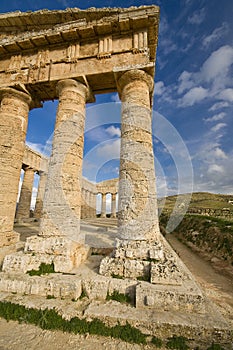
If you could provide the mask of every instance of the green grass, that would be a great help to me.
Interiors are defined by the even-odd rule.
[[[161,348],[162,346],[162,340],[155,336],[153,336],[151,342],[151,343],[157,347],[157,348]]]
[[[224,350],[224,348],[223,348],[218,344],[212,343],[212,345],[211,346],[206,349],[208,350]]]
[[[163,344],[162,340],[155,336],[151,337],[143,333],[138,329],[130,325],[127,321],[125,325],[118,324],[112,327],[108,326],[98,319],[94,319],[90,321],[76,317],[74,317],[69,320],[65,319],[54,309],[49,309],[47,308],[43,310],[31,308],[27,308],[26,306],[12,303],[7,301],[0,301],[0,317],[5,319],[8,321],[12,320],[21,323],[32,324],[46,330],[58,330],[65,332],[76,334],[86,334],[97,335],[119,339],[132,344],[142,344],[144,345],[150,343],[156,346],[156,348],[160,348]],[[186,343],[187,339],[181,336],[174,336],[168,339],[166,343],[167,348],[185,350],[190,349]],[[218,344],[211,343],[213,344],[206,350],[225,350]]]
[[[131,343],[142,344],[146,344],[147,335],[144,334],[139,330],[133,327],[127,322],[124,326],[119,324],[113,327],[109,327],[99,320],[95,319],[89,321],[75,317],[70,320],[66,320],[53,309],[37,310],[39,309],[27,308],[22,305],[14,304],[10,302],[2,301],[4,302],[0,302],[0,317],[5,318],[7,321],[12,320],[35,325],[47,330],[59,330],[66,332],[77,334],[88,334],[106,336],[116,338]]]
[[[54,268],[54,264],[53,263],[49,264],[41,263],[40,268],[39,266],[39,270],[31,270],[26,272],[31,276],[38,276],[46,274],[53,273],[55,272]]]
[[[168,340],[166,346],[170,349],[174,349],[185,350],[189,349],[188,345],[186,343],[187,339],[181,336],[174,336]]]
[[[110,294],[108,293],[106,298],[107,302],[109,300],[113,300],[117,301],[121,303],[130,303],[132,302],[131,298],[128,294],[124,294],[117,292],[119,291],[114,290],[112,294]]]
[[[47,294],[46,299],[57,299],[52,295],[48,295]]]

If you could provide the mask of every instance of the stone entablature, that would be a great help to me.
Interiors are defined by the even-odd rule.
[[[43,171],[47,171],[47,168],[48,158],[45,157],[40,154],[40,153],[33,150],[29,147],[26,145],[25,147],[23,159],[23,167],[29,167],[33,169],[37,172]]]
[[[107,180],[97,183],[96,188],[98,193],[106,194],[111,193],[109,194],[114,194],[118,193],[119,178],[118,180],[118,178],[115,179]]]
[[[4,37],[0,38],[0,86],[10,86],[19,83],[24,84],[34,99],[32,106],[40,106],[40,101],[59,98],[55,86],[60,79],[77,78],[83,83],[88,83],[92,92],[88,98],[93,101],[93,94],[111,92],[116,90],[115,70],[119,67],[143,67],[148,73],[153,74],[158,32],[159,10],[158,6],[143,6],[138,8],[134,7],[127,9],[91,9],[87,10],[71,9],[64,11],[38,11],[34,13],[10,13],[0,15],[0,29]],[[102,59],[107,59],[103,64]]]

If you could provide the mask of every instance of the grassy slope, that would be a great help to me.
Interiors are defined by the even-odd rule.
[[[196,192],[198,193],[193,193],[191,199],[189,206],[189,208],[204,208],[221,209],[226,208],[230,209],[231,212],[233,212],[233,204],[229,203],[229,199],[231,202],[233,199],[233,195],[214,194],[206,192]],[[159,207],[163,206],[164,202],[165,202],[164,210],[172,211],[178,196],[177,195],[175,196],[170,196],[163,199],[158,199],[158,201]],[[181,202],[186,202],[187,200],[187,196],[186,194],[179,195]]]

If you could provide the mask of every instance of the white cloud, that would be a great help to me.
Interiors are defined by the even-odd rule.
[[[223,166],[216,164],[211,164],[209,167],[207,172],[209,173],[213,173],[217,172],[218,173],[224,173],[224,169]]]
[[[199,87],[195,87],[190,90],[181,98],[179,102],[179,106],[183,107],[192,106],[197,102],[199,102],[206,98],[208,95],[208,90],[200,86]]]
[[[183,71],[183,72],[178,79],[178,83],[177,92],[180,94],[188,90],[189,90],[183,97],[179,99],[179,106],[183,107],[190,106],[196,103],[201,101],[207,97],[219,99],[226,101],[231,102],[233,101],[233,89],[229,87],[232,82],[230,71],[231,67],[233,63],[233,47],[228,45],[224,45],[217,50],[211,53],[211,54],[206,60],[198,72],[191,72]]]
[[[233,88],[228,88],[226,89],[225,89],[222,91],[220,93],[218,97],[218,98],[226,101],[233,102]]]
[[[116,127],[113,125],[112,125],[106,129],[106,131],[111,137],[118,136],[116,137],[121,137],[121,132],[120,128]]]
[[[39,143],[35,143],[28,141],[26,141],[26,145],[33,150],[47,157],[50,156],[52,149],[52,136],[46,143],[46,145],[41,144]]]
[[[199,24],[197,25],[201,24],[204,20],[206,15],[206,12],[204,8],[203,8],[200,10],[196,11],[192,14],[193,15],[188,17],[188,22],[192,24]]]
[[[214,41],[215,42],[225,35],[228,30],[228,26],[227,23],[223,23],[222,26],[215,29],[214,29],[212,33],[204,38],[202,44],[204,45],[202,46],[207,46]]]
[[[221,148],[217,147],[216,147],[213,152],[213,154],[215,158],[226,159],[228,158],[225,153]]]
[[[227,126],[227,124],[225,123],[219,123],[217,124],[210,129],[211,132],[216,132],[223,128]]]
[[[120,157],[120,142],[121,142],[120,138],[118,139],[116,139],[110,142],[107,142],[103,145],[98,147],[96,151],[96,155],[101,158],[103,157],[108,159],[108,161],[112,159],[119,159]]]
[[[209,111],[215,111],[219,109],[229,107],[229,103],[227,102],[219,102],[215,103],[211,108],[210,106]]]
[[[178,79],[179,83],[178,92],[180,94],[184,92],[184,91],[189,89],[193,87],[194,83],[192,76],[192,73],[186,72],[188,71],[183,71],[181,75],[180,75]]]
[[[165,87],[163,82],[161,81],[157,82],[156,82],[154,86],[154,91],[155,95],[161,96],[165,91]]]
[[[220,76],[222,77],[226,77],[230,67],[233,63],[233,47],[228,46],[230,45],[226,45],[221,47],[217,50],[213,52],[210,56],[204,63],[200,71],[200,76],[201,80],[208,82],[212,81]]]
[[[111,96],[111,100],[114,102],[118,102],[117,103],[122,101],[120,99],[118,93],[116,93]]]
[[[221,113],[213,115],[214,116],[204,119],[204,121],[208,122],[212,122],[222,120],[226,115],[226,113],[222,112]]]

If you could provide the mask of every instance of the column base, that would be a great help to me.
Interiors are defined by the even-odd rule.
[[[2,270],[6,272],[21,272],[25,273],[31,270],[39,270],[41,263],[49,264],[53,263],[55,272],[69,273],[87,259],[89,252],[89,247],[83,244],[75,242],[61,236],[43,238],[38,236],[33,237],[29,237],[26,242],[24,252],[20,252],[6,256],[4,260]]]
[[[105,276],[122,279],[127,278],[137,280],[136,284],[135,299],[137,308],[150,308],[160,310],[184,310],[192,312],[205,312],[204,303],[205,299],[199,287],[196,283],[192,275],[165,239],[161,235],[158,242],[144,241],[127,241],[117,240],[116,247],[111,256],[105,258],[101,261],[99,273]]]
[[[101,261],[99,273],[104,276],[129,278],[146,281],[153,284],[174,285],[182,285],[184,281],[192,278],[188,276],[191,274],[164,238],[161,236],[159,242],[143,241],[116,240],[116,247],[111,256],[105,258]]]

